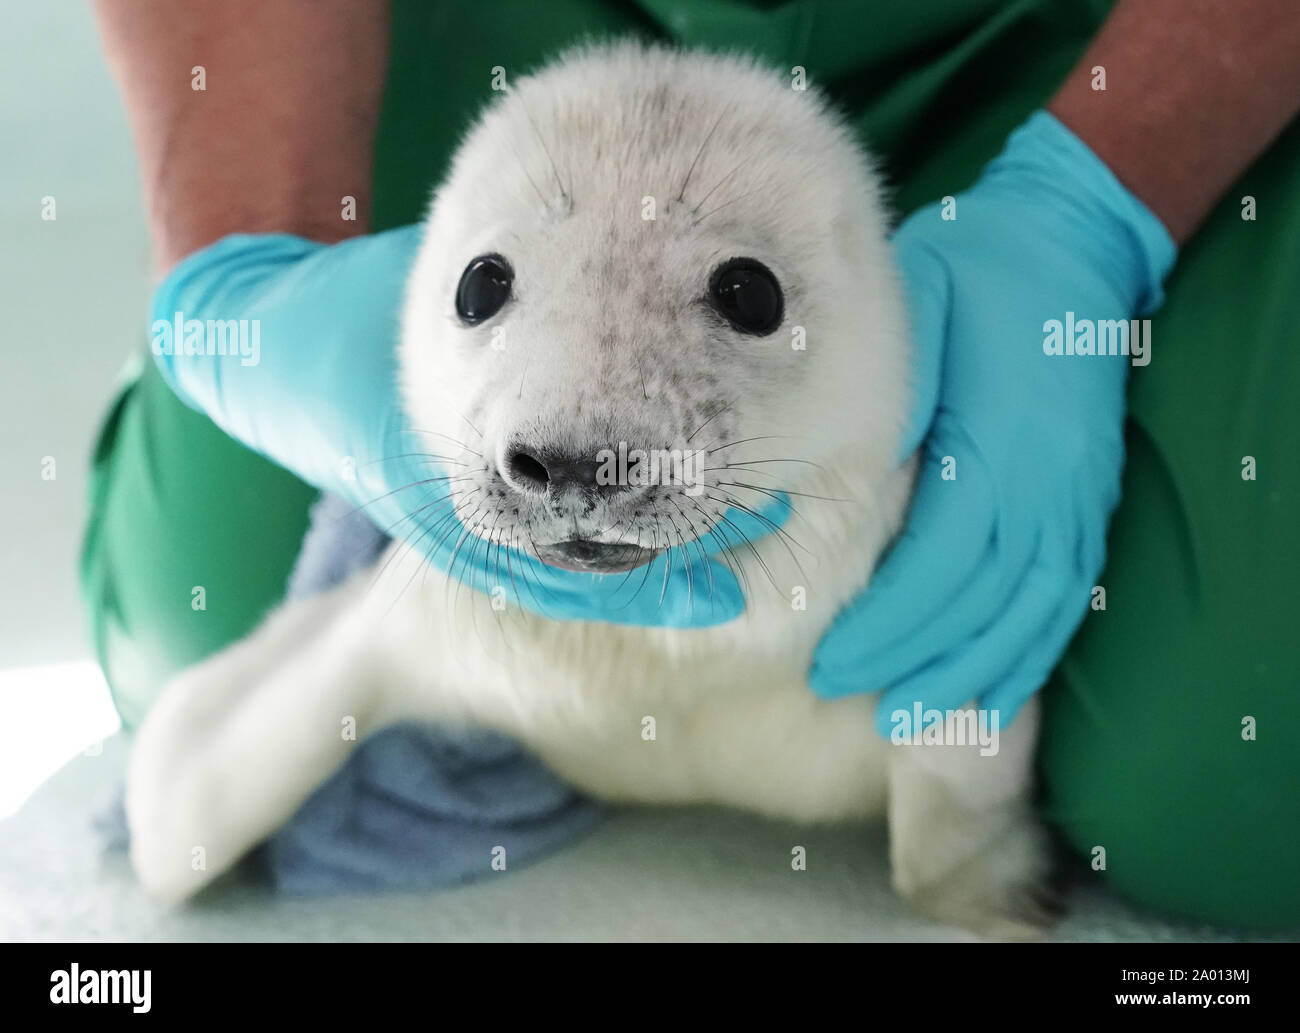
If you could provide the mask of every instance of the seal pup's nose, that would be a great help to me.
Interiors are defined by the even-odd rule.
[[[591,455],[574,455],[517,446],[508,450],[504,458],[502,475],[511,486],[524,493],[532,495],[594,492],[611,494],[628,487],[614,480],[602,484],[599,473],[603,463]]]

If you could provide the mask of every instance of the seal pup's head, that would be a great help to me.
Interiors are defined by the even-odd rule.
[[[627,570],[709,531],[729,508],[760,510],[780,490],[795,490],[807,471],[852,453],[880,470],[893,467],[906,407],[906,345],[877,180],[867,159],[818,95],[749,59],[624,44],[578,49],[502,93],[468,133],[434,202],[408,292],[401,352],[404,397],[413,424],[444,458],[460,522],[480,537],[526,550],[553,565],[593,571]]]

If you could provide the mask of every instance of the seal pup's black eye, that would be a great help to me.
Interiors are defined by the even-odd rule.
[[[767,336],[778,328],[783,318],[783,295],[779,284],[771,271],[755,259],[740,257],[730,259],[718,267],[710,277],[709,294],[713,307],[736,331],[757,336]]]
[[[511,295],[514,273],[506,258],[494,253],[477,257],[471,261],[462,274],[456,293],[456,311],[461,320],[469,325],[476,325],[493,316],[500,310]]]

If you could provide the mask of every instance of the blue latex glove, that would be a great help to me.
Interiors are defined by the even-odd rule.
[[[180,399],[209,416],[231,436],[318,487],[362,507],[388,533],[411,541],[436,566],[446,571],[454,559],[453,576],[481,591],[504,591],[506,602],[561,618],[656,626],[699,627],[731,620],[744,611],[744,595],[727,565],[713,558],[741,534],[756,539],[787,520],[789,500],[777,501],[758,516],[730,509],[724,531],[702,538],[707,560],[696,550],[676,549],[659,556],[647,571],[602,575],[564,571],[513,550],[473,550],[455,533],[442,533],[453,514],[440,474],[428,457],[431,446],[408,428],[398,398],[394,350],[405,282],[420,240],[415,226],[327,245],[288,235],[236,235],[227,237],[181,261],[156,291],[152,308],[153,351],[160,369]],[[223,355],[187,354],[183,335],[165,329],[179,314],[186,320],[250,320],[242,353]],[[258,320],[257,348],[252,345],[251,321]]]
[[[1050,114],[1039,111],[1017,132],[972,188],[956,199],[956,219],[944,220],[942,204],[920,210],[902,225],[893,241],[905,281],[918,357],[917,414],[910,447],[926,436],[918,484],[905,529],[864,594],[843,612],[816,652],[811,682],[819,696],[835,697],[887,687],[877,714],[877,729],[888,738],[895,709],[954,708],[977,699],[1007,723],[1048,677],[1086,612],[1104,560],[1107,522],[1119,498],[1126,382],[1130,357],[1045,354],[1048,320],[1124,320],[1154,311],[1162,301],[1161,283],[1176,258],[1176,248],[1161,222],[1123,186],[1089,148]],[[956,479],[944,479],[945,457],[951,457]]]

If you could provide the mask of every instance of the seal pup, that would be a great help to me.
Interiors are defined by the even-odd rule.
[[[551,565],[631,577],[655,555],[694,548],[731,507],[754,511],[781,493],[795,502],[785,527],[729,549],[726,559],[746,588],[746,613],[718,626],[675,630],[555,619],[516,605],[503,616],[489,593],[465,587],[395,543],[379,566],[318,597],[285,605],[246,639],[175,677],[140,728],[127,778],[133,866],[148,889],[171,900],[190,896],[290,817],[356,747],[338,728],[350,717],[362,736],[400,720],[431,720],[491,728],[521,741],[571,784],[610,802],[723,804],[808,823],[889,817],[894,885],[929,915],[994,937],[1036,936],[1047,924],[1048,847],[1030,803],[1037,716],[1032,702],[988,757],[977,746],[901,747],[880,739],[872,721],[879,694],[821,701],[805,681],[815,646],[839,610],[860,591],[904,516],[916,463],[898,460],[909,403],[909,352],[899,280],[891,259],[879,175],[820,95],[748,59],[618,43],[577,48],[496,98],[468,133],[433,201],[408,287],[399,346],[402,393],[412,425],[439,438],[461,536],[489,554],[513,546]],[[601,480],[601,455],[705,453],[693,475]],[[205,845],[206,867],[192,870],[193,845]]]

